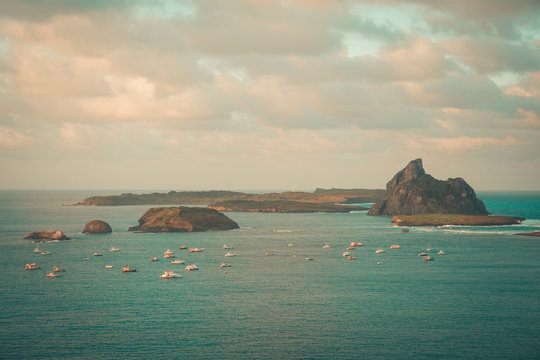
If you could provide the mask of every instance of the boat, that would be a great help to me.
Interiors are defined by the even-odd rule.
[[[60,275],[53,272],[51,272],[47,274],[46,277],[48,278],[59,277]]]
[[[349,246],[346,250],[352,251],[350,250],[355,250],[355,247],[351,246]]]
[[[44,250],[46,251],[42,251],[41,254],[42,255],[49,255],[52,253],[50,251]]]
[[[187,248],[187,246],[183,245],[181,245],[178,249],[182,250],[186,250]]]
[[[419,256],[427,256],[428,254],[424,252],[422,252],[417,255]]]
[[[25,266],[25,270],[34,270],[42,268],[40,267],[42,266],[35,264],[37,263],[27,263]]]
[[[376,253],[382,253],[386,251],[383,249],[378,249],[377,248]]]
[[[345,252],[341,255],[345,257],[350,255],[350,253],[346,251],[347,252]]]
[[[103,254],[98,252],[97,252],[92,255],[94,256],[103,256]]]
[[[84,257],[83,260],[89,260],[89,258],[88,257]]]
[[[192,265],[187,265],[185,268],[186,271],[190,271],[199,270],[199,266],[198,268],[196,264],[190,264]]]
[[[221,263],[221,265],[220,265],[222,268],[227,267],[231,267],[231,264],[225,263]]]
[[[382,263],[383,262],[379,261],[375,264],[377,265],[381,265]]]
[[[160,278],[165,279],[181,278],[182,276],[182,275],[174,273],[173,271],[164,271],[160,276]]]
[[[265,255],[265,256],[269,256],[274,255],[270,252],[266,252]]]
[[[314,260],[314,258],[310,256],[306,257],[306,260],[311,261],[309,260]]]
[[[67,270],[65,268],[61,268],[57,266],[54,266],[53,268],[53,272],[63,272]]]
[[[228,252],[224,255],[227,257],[232,257],[236,256],[236,255],[230,252]]]
[[[232,249],[234,248],[230,245],[227,244],[223,245],[223,249]]]
[[[365,245],[361,242],[351,242],[350,245],[352,247],[359,247]]]
[[[332,247],[328,244],[326,244],[321,248],[326,249],[330,248]]]
[[[293,247],[294,245],[292,243],[288,243],[287,246],[288,247]]]
[[[114,267],[111,265],[105,265],[105,268],[109,269]]]
[[[391,244],[390,249],[401,249],[401,246],[399,245],[392,245]]]
[[[438,253],[438,255],[446,255],[447,254],[446,251],[442,250],[441,249]]]
[[[171,263],[176,265],[180,264],[184,264],[186,262],[183,260],[178,259],[171,262]]]
[[[428,248],[426,248],[426,252],[427,250],[428,252],[432,250],[430,245],[430,241],[428,241]]]
[[[203,248],[190,248],[189,251],[190,252],[192,253],[197,252],[201,252],[205,249]]]
[[[356,260],[357,258],[353,256],[348,255],[350,256],[347,257],[348,260]]]
[[[164,253],[164,257],[167,258],[175,258],[175,256],[173,252],[169,249],[166,249],[168,250]]]
[[[41,251],[37,245],[33,251],[35,253],[41,253]]]
[[[159,258],[155,257],[154,257],[150,258],[151,263],[152,262],[157,261],[159,261]]]
[[[424,256],[423,259],[423,261],[433,261],[433,258],[430,256]]]
[[[128,266],[124,267],[122,267],[122,272],[135,272],[138,270],[135,268],[131,268]]]
[[[115,247],[112,247],[108,250],[111,252],[115,252],[120,251],[120,249]]]

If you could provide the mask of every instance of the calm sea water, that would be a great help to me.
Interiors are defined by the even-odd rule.
[[[183,234],[138,234],[127,231],[149,206],[103,207],[67,207],[60,204],[74,202],[96,192],[54,191],[0,191],[0,358],[143,359],[390,359],[540,359],[540,239],[511,234],[540,230],[540,193],[479,193],[491,214],[523,216],[529,218],[521,226],[414,228],[403,234],[385,217],[369,217],[363,212],[344,214],[285,214],[227,213],[241,228],[233,231]],[[27,232],[60,228],[74,240],[39,245],[52,253],[46,256],[31,252],[36,245],[22,238]],[[85,222],[100,218],[111,224],[114,233],[106,235],[81,235]],[[162,258],[167,247],[188,264],[196,263],[201,270],[189,273]],[[352,240],[366,244],[352,252],[358,260],[346,261],[341,255]],[[175,270],[184,277],[165,281],[158,277],[163,270]],[[435,260],[424,263],[416,254],[430,246]],[[67,268],[60,278],[49,279],[45,276],[56,265]],[[206,248],[203,253],[190,253],[177,249],[181,245]],[[231,244],[236,257],[224,257],[223,244]],[[27,261],[41,264],[41,270],[24,271]],[[139,268],[137,273],[121,273],[120,267],[128,265]],[[220,268],[221,261],[233,264],[229,269]],[[446,256],[435,255],[440,248],[448,251]],[[402,245],[401,250],[389,250],[392,244]],[[110,246],[120,247],[121,251],[109,253]],[[148,262],[153,255],[161,258],[160,262]],[[92,257],[97,250],[105,256]],[[333,247],[323,249],[325,242]],[[380,247],[385,253],[374,253]],[[276,255],[265,256],[267,250]]]

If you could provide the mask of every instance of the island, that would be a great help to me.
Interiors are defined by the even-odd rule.
[[[78,206],[108,206],[131,205],[206,205],[213,204],[224,201],[241,200],[250,201],[292,201],[307,202],[315,204],[343,204],[374,203],[381,199],[385,190],[377,189],[318,189],[313,192],[301,192],[289,191],[278,193],[257,193],[253,194],[240,192],[216,190],[212,191],[171,191],[167,193],[159,193],[141,194],[125,193],[118,195],[92,196],[88,197],[72,205]]]
[[[62,231],[58,230],[46,230],[42,231],[32,232],[23,237],[26,239],[47,240],[51,241],[52,240],[69,240],[70,238],[65,235]]]
[[[92,220],[86,224],[82,232],[82,233],[89,234],[103,234],[109,233],[113,232],[109,224],[101,220]]]
[[[259,201],[249,200],[227,200],[209,205],[210,208],[220,211],[233,212],[252,212],[275,213],[314,213],[318,212],[339,213],[367,210],[369,209],[365,207],[345,205],[340,205],[329,203],[316,203],[301,201],[277,200],[263,200]]]
[[[506,216],[490,216],[472,215],[450,214],[420,214],[418,215],[396,215],[392,217],[392,222],[399,226],[439,226],[448,225],[471,226],[486,226],[509,225],[519,224],[525,219],[520,217]]]
[[[482,201],[476,197],[474,190],[461,178],[451,178],[445,181],[436,179],[425,173],[421,159],[412,160],[404,169],[396,173],[386,186],[386,192],[381,200],[372,206],[367,215],[405,215],[428,214],[451,214],[474,215],[489,215]]]
[[[181,206],[179,207],[158,207],[147,210],[138,220],[139,226],[129,227],[128,231],[157,233],[166,232],[195,232],[215,230],[229,230],[239,228],[238,224],[217,210],[203,207],[189,207]]]

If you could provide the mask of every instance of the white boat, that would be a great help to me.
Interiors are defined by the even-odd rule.
[[[128,266],[124,267],[123,266],[121,271],[125,273],[130,272],[135,272],[138,270],[135,268],[131,268]]]
[[[365,245],[361,242],[351,242],[350,245],[352,247],[359,247]]]
[[[332,247],[328,244],[326,244],[321,248],[326,249],[330,248]]]
[[[231,264],[225,263],[221,263],[221,265],[220,265],[222,268],[227,267],[231,267]]]
[[[187,250],[187,246],[183,245],[182,245],[178,248],[181,250]]]
[[[228,252],[224,255],[227,257],[232,257],[236,256],[236,255],[230,252]]]
[[[386,251],[383,249],[378,249],[377,248],[376,253],[382,253]]]
[[[399,245],[391,245],[391,247],[389,248],[394,249],[401,249],[401,246]]]
[[[383,263],[380,261],[376,263],[376,265],[380,265]]]
[[[423,257],[429,255],[427,253],[423,252],[422,252],[417,255]]]
[[[176,265],[180,264],[184,264],[185,262],[185,260],[182,260],[178,259],[173,261],[170,263]]]
[[[353,256],[347,256],[347,259],[350,260],[356,260],[357,258]]]
[[[53,268],[53,272],[63,272],[67,270],[65,268],[61,268],[57,266],[54,266]]]
[[[233,249],[233,246],[226,244],[224,246],[223,244],[223,249]]]
[[[32,251],[35,253],[41,253],[41,251],[37,245],[36,248]]]
[[[42,251],[41,254],[42,255],[49,255],[52,253],[50,251],[44,250],[46,251]]]
[[[196,264],[195,264],[191,264],[193,265],[187,265],[185,268],[186,271],[190,271],[199,270],[199,266],[198,268]]]
[[[287,246],[288,247],[293,247],[294,245],[292,243],[288,243]]]
[[[105,265],[105,268],[109,269],[114,267],[111,265]]]
[[[92,255],[94,256],[103,256],[103,254],[98,252],[97,252]]]
[[[151,257],[153,258],[150,258],[151,263],[152,262],[159,261],[159,258],[155,257]]]
[[[51,272],[46,275],[48,278],[59,277],[60,275],[53,272]]]
[[[33,270],[40,269],[41,266],[36,264],[37,263],[27,263],[25,266],[25,270]]]
[[[438,255],[446,255],[447,254],[446,251],[442,250],[441,249],[438,253]]]
[[[173,252],[169,249],[168,248],[166,252],[164,252],[164,257],[167,258],[175,258],[175,256]]]
[[[173,271],[164,271],[160,276],[160,278],[165,279],[179,278],[183,276],[182,275],[174,273]]]
[[[189,251],[190,252],[192,253],[197,252],[201,252],[205,249],[203,248],[190,248]]]
[[[433,258],[430,256],[424,256],[423,259],[423,261],[433,261]]]
[[[120,251],[120,249],[115,247],[112,247],[108,250],[111,252],[115,252]]]
[[[350,255],[350,253],[346,251],[347,252],[345,252],[341,255],[345,257]]]
[[[306,257],[306,260],[311,261],[309,260],[314,260],[314,258],[310,256]]]

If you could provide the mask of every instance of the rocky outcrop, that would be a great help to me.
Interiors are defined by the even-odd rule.
[[[85,226],[82,232],[84,233],[93,234],[102,234],[109,233],[113,232],[109,224],[101,220],[95,220],[88,222]]]
[[[489,215],[482,201],[476,197],[474,190],[461,178],[451,178],[445,181],[435,179],[424,171],[421,158],[412,161],[403,169],[396,174],[386,185],[386,192],[382,199],[371,207],[367,215],[403,215],[426,214],[454,214],[477,215]]]
[[[540,231],[533,231],[535,232],[523,233],[518,233],[514,235],[530,236],[540,237]]]
[[[45,231],[32,232],[28,234],[23,238],[28,239],[50,240],[69,240],[70,238],[65,235],[62,231],[58,230],[43,230]]]
[[[238,228],[238,224],[223,214],[213,209],[197,207],[162,207],[152,208],[148,210],[140,217],[138,226],[128,228],[130,231],[145,232],[193,232],[215,230],[228,230]]]
[[[512,225],[519,224],[525,219],[520,217],[506,216],[487,216],[471,215],[449,214],[421,214],[419,215],[396,215],[392,217],[392,222],[399,226],[440,226],[447,225],[470,226],[489,226]]]

